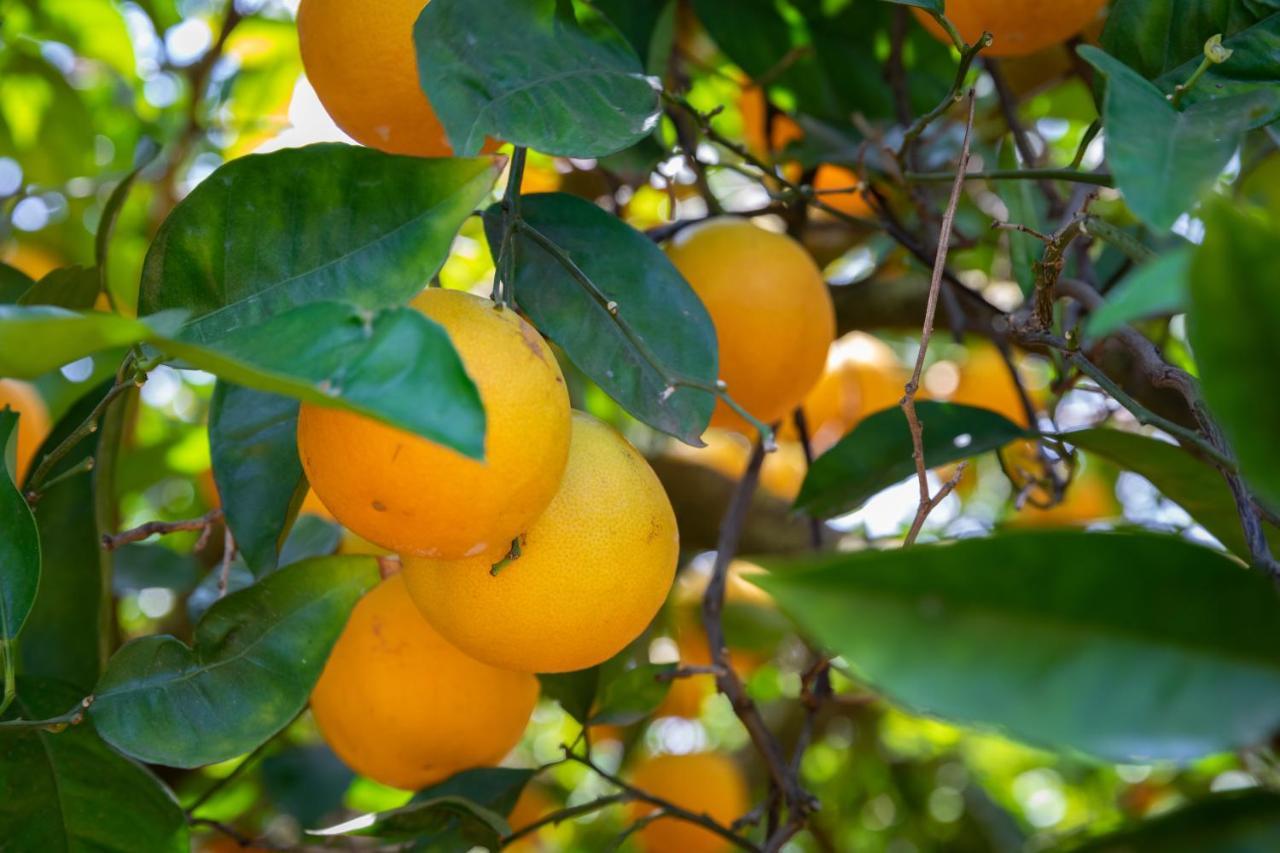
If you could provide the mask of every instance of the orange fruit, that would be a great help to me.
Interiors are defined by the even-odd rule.
[[[442,126],[420,84],[413,38],[414,25],[425,4],[424,0],[380,0],[366,3],[359,0],[301,0],[296,18],[303,68],[325,109],[342,130],[361,143],[390,153],[432,157],[452,156],[452,150]]]
[[[26,382],[9,379],[0,379],[0,410],[9,407],[19,414],[16,433],[15,482],[21,484],[33,463],[41,445],[48,436],[51,428],[49,413],[46,404],[34,386]],[[6,448],[0,447],[1,454]]]
[[[831,164],[823,164],[816,171],[813,181],[813,189],[818,192],[817,199],[847,215],[857,217],[871,217],[873,212],[858,189],[860,180],[857,174],[851,170],[842,166]]]
[[[0,260],[23,273],[37,282],[48,273],[65,265],[64,261],[51,252],[37,245],[26,243],[13,243],[0,254]]]
[[[984,31],[992,33],[993,41],[982,53],[991,56],[1023,56],[1063,42],[1082,31],[1092,23],[1106,4],[1106,0],[947,0],[946,15],[967,43],[974,44]],[[914,7],[913,12],[927,30],[944,42],[950,43],[950,39],[943,28],[927,13]]]
[[[698,449],[679,442],[671,442],[669,456],[690,461],[717,472],[730,479],[737,480],[745,472],[752,449],[749,441],[739,433],[717,428],[710,428],[702,436],[706,446]],[[803,449],[797,441],[780,440],[776,449],[765,456],[759,476],[760,489],[784,500],[792,502],[798,493],[807,470]]]
[[[567,458],[570,428],[568,395],[559,366],[543,338],[514,312],[467,293],[432,287],[411,303],[447,331],[478,390],[486,412],[484,461],[468,458],[449,448],[354,413],[303,403],[298,420],[298,448],[311,488],[340,523],[364,539],[393,551],[452,558],[491,552],[502,555],[552,500]]]
[[[1108,481],[1099,474],[1087,470],[1079,473],[1068,486],[1061,502],[1045,510],[1028,503],[1019,511],[1011,514],[1007,522],[1009,526],[1024,528],[1079,527],[1114,517],[1119,513],[1119,506],[1113,489]],[[1043,488],[1037,487],[1035,492],[1038,497],[1045,497]]]
[[[698,294],[711,316],[718,338],[720,374],[733,398],[759,420],[772,424],[787,416],[800,403],[820,378],[835,331],[834,307],[820,270],[800,244],[788,236],[764,230],[743,219],[722,217],[680,232],[667,247],[668,256]],[[711,425],[747,431],[749,424],[721,400],[712,415]]]
[[[1017,386],[1003,357],[993,344],[981,343],[969,349],[967,357],[960,370],[960,379],[955,391],[951,396],[950,402],[984,408],[997,412],[1018,425],[1027,427],[1029,423]],[[1019,369],[1025,387],[1031,378],[1020,364]]]
[[[424,615],[441,634],[465,652],[491,664],[525,672],[559,672],[583,669],[612,657],[643,632],[661,606],[671,586],[678,554],[678,536],[673,509],[656,475],[636,449],[612,428],[582,412],[574,412],[569,461],[554,499],[521,539],[521,555],[492,572],[494,561],[489,555],[452,561],[405,556],[407,586]]]
[[[556,810],[559,806],[542,787],[532,784],[526,784],[507,820],[513,832],[518,831]],[[506,853],[537,853],[554,850],[554,825],[547,825],[501,849]]]
[[[641,789],[695,813],[704,814],[726,827],[750,809],[749,791],[741,771],[731,759],[715,752],[683,755],[662,755],[640,762],[630,773],[630,783]],[[663,816],[649,823],[634,835],[642,850],[657,853],[718,853],[732,849],[729,842],[709,830],[678,818]],[[639,820],[657,811],[653,805],[636,802],[629,807],[632,820]]]
[[[749,83],[742,91],[738,104],[743,123],[744,140],[751,151],[758,156],[767,158],[771,154],[782,153],[790,143],[803,139],[804,131],[791,117],[783,113],[775,114],[769,128],[769,134],[766,142],[765,130],[768,113],[767,96],[761,88]]]
[[[493,764],[502,759],[520,739],[540,692],[535,676],[498,669],[472,659],[445,641],[422,617],[408,595],[401,573],[382,582],[357,603],[311,695],[311,709],[322,735],[334,752],[355,771],[383,784],[402,789],[419,789],[464,769]]]

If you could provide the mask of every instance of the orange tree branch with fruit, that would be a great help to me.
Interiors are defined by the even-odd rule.
[[[1263,3],[1153,0],[439,0],[45,4],[21,0],[0,21],[0,822],[5,850],[437,849],[697,851],[1159,849],[1193,836],[1208,850],[1280,835],[1276,532],[1280,489],[1274,385],[1280,95],[1280,13]]]

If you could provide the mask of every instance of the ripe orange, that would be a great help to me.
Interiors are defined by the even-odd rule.
[[[328,659],[310,700],[313,715],[328,745],[354,770],[383,784],[404,789],[416,789],[441,780],[463,769],[492,764],[502,759],[519,740],[538,697],[538,682],[533,676],[497,669],[468,657],[439,636],[422,617],[408,595],[402,574],[392,575],[359,601]]]
[[[671,441],[669,456],[690,461],[717,472],[730,479],[736,480],[742,476],[747,466],[751,452],[751,444],[742,434],[723,429],[709,428],[702,437],[707,446],[700,448],[694,448],[680,442]],[[803,449],[797,441],[780,440],[776,450],[765,456],[759,476],[759,488],[786,501],[792,501],[798,493],[807,470]]]
[[[0,253],[0,260],[18,270],[37,282],[48,273],[65,265],[64,261],[52,252],[38,245],[27,243],[14,243]]]
[[[379,0],[373,3],[356,0],[301,0],[296,18],[304,70],[328,113],[347,134],[363,144],[391,153],[431,157],[451,157],[452,151],[443,128],[420,85],[413,36],[414,25],[425,4],[424,0]]]
[[[526,784],[507,820],[513,832],[520,830],[556,810],[559,806],[542,787],[532,784]],[[554,825],[548,825],[502,848],[505,853],[539,853],[556,849],[554,845]]]
[[[18,380],[0,379],[0,411],[9,406],[18,414],[15,481],[21,484],[34,461],[39,448],[49,434],[51,426],[48,410],[43,399],[33,385]],[[4,448],[0,446],[0,453],[4,453]]]
[[[522,555],[492,573],[492,556],[445,561],[405,556],[405,574],[410,592],[427,619],[446,638],[467,653],[494,665],[526,672],[561,672],[585,668],[610,658],[643,632],[663,603],[672,582],[678,554],[678,535],[673,510],[658,478],[641,455],[617,431],[586,414],[574,412],[569,461],[554,499],[521,539]]]
[[[662,755],[639,763],[630,773],[630,780],[635,786],[695,813],[707,815],[726,827],[750,809],[749,792],[741,771],[728,757],[714,753],[684,755]],[[729,842],[709,830],[678,818],[664,816],[653,821],[634,834],[641,848],[652,853],[718,853],[732,849]],[[657,810],[649,804],[637,802],[630,806],[631,818],[638,821]]]
[[[570,426],[568,395],[559,366],[543,338],[511,309],[499,309],[490,301],[463,292],[429,288],[412,304],[446,329],[480,393],[486,412],[485,459],[479,462],[427,440],[350,412],[304,404],[298,420],[298,443],[302,462],[312,489],[339,522],[364,539],[393,551],[453,558],[490,552],[505,553],[514,537],[525,531],[553,497],[568,454]]]
[[[760,420],[771,424],[789,415],[820,378],[835,331],[834,307],[820,270],[800,244],[788,236],[764,230],[743,219],[722,217],[679,233],[667,248],[667,254],[705,304],[715,325],[719,345],[720,375],[734,399]],[[721,401],[717,405],[710,424],[742,430],[749,430],[749,424]]]
[[[993,41],[983,54],[997,57],[1026,55],[1062,42],[1079,33],[1092,23],[1106,4],[1106,0],[948,0],[945,13],[967,43],[973,44],[985,31],[992,33]],[[913,8],[913,12],[927,30],[941,40],[951,42],[946,33],[924,10]]]
[[[1094,471],[1086,470],[1079,473],[1069,485],[1061,503],[1045,509],[1028,504],[1018,511],[1010,515],[1007,522],[1009,526],[1023,528],[1080,527],[1102,520],[1113,518],[1119,513],[1119,506],[1113,488],[1106,478]],[[1037,486],[1036,494],[1043,498],[1045,492]]]
[[[820,192],[816,195],[817,199],[847,215],[858,217],[871,217],[873,212],[857,188],[860,182],[858,175],[850,169],[832,164],[822,164],[814,174],[813,189]]]
[[[950,402],[985,408],[996,412],[1024,428],[1030,424],[1015,382],[1007,364],[997,348],[993,344],[983,343],[970,348],[965,361],[961,367],[959,383],[950,398]],[[1020,364],[1019,369],[1025,387],[1032,377]]]

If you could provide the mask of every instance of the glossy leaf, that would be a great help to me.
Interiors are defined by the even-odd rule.
[[[6,668],[12,666],[9,643],[18,636],[34,603],[40,578],[40,558],[39,535],[34,517],[10,470],[12,455],[9,451],[19,420],[19,415],[7,407],[0,410],[0,532],[0,607],[0,658]]]
[[[344,796],[354,777],[354,773],[323,743],[305,746],[296,746],[262,759],[261,776],[264,788],[271,801],[279,810],[296,818],[302,826],[313,826],[325,816],[341,808]]]
[[[465,157],[478,153],[488,136],[555,155],[586,158],[604,156],[628,147],[649,134],[658,123],[660,82],[645,76],[640,60],[612,24],[595,12],[558,0],[488,0],[483,5],[464,0],[437,0],[424,8],[413,29],[422,86],[444,127],[454,151]]]
[[[112,588],[116,595],[126,595],[150,588],[170,589],[179,595],[184,595],[195,587],[197,580],[197,566],[193,556],[159,544],[135,544],[124,545],[112,553]]]
[[[141,315],[179,307],[192,313],[182,337],[193,343],[210,342],[290,308],[313,301],[346,300],[370,309],[403,304],[425,286],[444,260],[461,223],[485,199],[497,174],[491,160],[426,159],[388,155],[367,148],[334,144],[321,144],[238,158],[215,171],[175,208],[161,227],[145,259],[139,308]]]
[[[683,386],[669,393],[672,377],[686,376],[711,386],[719,375],[715,331],[704,305],[662,251],[641,233],[587,201],[564,193],[528,195],[522,202],[522,215],[528,224],[558,248],[561,258],[521,230],[514,239],[515,299],[541,331],[562,347],[572,362],[637,419],[698,447],[715,403],[714,394]],[[501,208],[493,206],[485,214],[486,233],[491,247],[502,246]],[[594,297],[566,264],[566,259],[593,283],[601,298]],[[606,306],[616,302],[616,317]],[[630,332],[618,324],[619,319],[629,325]]]
[[[914,474],[913,445],[905,414],[896,406],[868,416],[826,453],[816,459],[806,476],[796,501],[796,507],[816,516],[826,518],[855,510],[878,492]],[[993,411],[959,404],[918,401],[915,406],[922,425],[926,465],[931,468],[972,457],[1000,447],[1015,439],[1030,435],[1024,429]]]
[[[1280,397],[1268,390],[1275,387],[1275,365],[1280,362],[1280,292],[1265,271],[1275,268],[1275,249],[1280,239],[1280,223],[1265,221],[1259,211],[1239,210],[1223,199],[1205,211],[1206,235],[1192,262],[1189,335],[1196,357],[1205,396],[1240,461],[1243,474],[1261,496],[1280,507],[1280,451],[1275,440],[1280,431]]]
[[[187,853],[190,849],[186,817],[171,793],[147,770],[111,750],[87,721],[54,734],[40,729],[0,730],[0,824],[4,849],[16,851],[154,851],[158,853]],[[46,719],[66,712],[84,697],[82,693],[56,681],[19,678],[17,699],[9,715],[31,720]]]
[[[1121,328],[1132,321],[1184,311],[1189,300],[1187,278],[1192,253],[1189,247],[1179,247],[1155,258],[1129,274],[1108,293],[1105,304],[1091,313],[1085,325],[1085,332],[1091,338],[1103,337]]]
[[[600,682],[600,666],[564,673],[539,674],[542,695],[559,703],[564,711],[579,722],[585,723],[588,719],[594,703]]]
[[[774,573],[749,579],[771,593],[791,618],[828,650],[843,656],[858,677],[912,711],[997,730],[1037,744],[1081,750],[1114,761],[1161,759],[1183,762],[1265,741],[1280,723],[1280,654],[1276,647],[1280,605],[1267,578],[1244,569],[1223,554],[1171,536],[1056,531],[1010,534],[901,549],[762,561]]]
[[[671,686],[671,681],[659,677],[676,669],[675,664],[651,664],[645,663],[622,671],[606,680],[600,695],[598,706],[590,718],[591,725],[630,725],[648,716],[661,704]]]
[[[0,261],[0,305],[17,303],[21,296],[29,290],[35,283],[31,278],[21,271]]]
[[[92,308],[98,294],[98,273],[95,267],[71,266],[51,271],[24,293],[15,303],[21,305],[47,305],[60,307],[75,311],[84,311]]]
[[[598,0],[593,5],[609,19],[643,61],[646,71],[660,77],[666,68],[673,45],[677,3],[672,0]]]
[[[125,346],[176,330],[182,316],[167,312],[142,321],[109,314],[90,313],[82,314],[51,306],[0,306],[0,338],[6,343],[0,350],[0,375],[14,378],[31,379],[95,352],[120,346]]]
[[[213,474],[226,519],[240,551],[251,568],[258,573],[274,568],[292,511],[305,493],[306,485],[297,449],[296,432],[299,404],[291,398],[256,391],[225,382],[218,382],[209,408],[209,439]]]
[[[1278,0],[1114,0],[1100,41],[1105,50],[1149,79],[1160,77],[1187,63],[1198,64],[1203,57],[1203,46],[1212,35],[1219,34],[1229,37],[1248,30],[1253,24],[1280,10]],[[1183,82],[1189,74],[1177,81]]]
[[[113,655],[97,688],[90,713],[104,739],[127,754],[150,763],[188,768],[225,760],[250,751],[280,730],[301,710],[356,600],[379,580],[376,565],[370,558],[334,558],[306,561],[281,570],[213,605],[197,624],[193,648],[170,636],[152,636],[129,642]]]
[[[1178,504],[1200,524],[1229,549],[1246,559],[1249,552],[1230,490],[1222,476],[1216,469],[1192,456],[1186,451],[1170,443],[1131,432],[1098,428],[1070,432],[1058,436],[1064,441],[1146,478],[1166,497]]]
[[[1251,26],[1234,33],[1224,40],[1223,46],[1233,52],[1227,62],[1212,66],[1184,96],[1184,102],[1189,103],[1233,97],[1261,89],[1273,89],[1280,84],[1280,66],[1274,60],[1280,48],[1280,4],[1274,0],[1261,0],[1275,11]],[[1156,82],[1164,91],[1172,93],[1176,87],[1190,79],[1201,61],[1201,57],[1197,55],[1159,77]],[[1273,107],[1272,111],[1254,119],[1251,127],[1259,127],[1272,122],[1280,115],[1280,109]],[[1246,4],[1237,2],[1229,4],[1242,9]]]
[[[1266,88],[1232,98],[1191,104],[1179,112],[1166,98],[1163,92],[1120,61],[1096,48],[1087,45],[1079,48],[1079,54],[1108,78],[1103,114],[1108,162],[1130,208],[1149,225],[1167,230],[1181,214],[1191,209],[1234,154],[1243,131],[1280,104],[1280,93]],[[1160,140],[1160,145],[1152,145],[1153,138]]]
[[[1073,853],[1206,853],[1211,850],[1225,853],[1269,853],[1280,848],[1280,796],[1270,790],[1254,789],[1220,793],[1148,819],[1131,828],[1108,834],[1068,849]]]

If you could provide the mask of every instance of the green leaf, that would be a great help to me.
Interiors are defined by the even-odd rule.
[[[997,185],[1000,196],[1008,211],[1008,222],[1023,225],[1043,233],[1043,204],[1038,202],[1040,198],[1032,181],[1010,181]],[[1011,230],[1008,234],[1010,260],[1015,278],[1024,296],[1030,295],[1034,288],[1034,264],[1040,260],[1044,250],[1044,244],[1033,235]],[[1001,169],[1013,169],[1020,168],[1013,139],[1009,138],[1001,147],[998,164]]]
[[[488,0],[483,5],[464,0],[436,0],[425,8],[414,26],[414,37],[422,86],[444,127],[455,152],[465,157],[478,153],[489,136],[554,155],[587,158],[607,155],[628,147],[651,133],[660,118],[660,82],[645,76],[640,60],[612,24],[595,12],[561,0]]]
[[[15,304],[35,283],[31,278],[21,271],[7,264],[0,262],[0,304]]]
[[[942,13],[944,10],[944,4],[945,0],[885,0],[888,2],[900,5],[917,7],[928,11],[932,11]]]
[[[719,374],[715,330],[701,301],[660,249],[638,231],[587,201],[564,193],[527,195],[522,202],[522,218],[557,248],[553,253],[522,229],[514,237],[515,300],[542,332],[563,348],[570,360],[633,416],[651,426],[699,447],[715,403],[712,393],[683,386],[669,394],[670,379],[680,375],[713,386]],[[485,212],[486,235],[497,256],[502,241],[502,214],[497,204]],[[601,297],[596,299],[565,263],[569,261],[594,284]],[[616,316],[600,301],[616,303]]]
[[[317,516],[308,514],[298,518],[290,530],[280,550],[279,563],[282,567],[314,557],[329,556],[336,552],[342,540],[342,526]]]
[[[115,550],[112,554],[112,587],[116,595],[122,596],[150,588],[170,589],[180,596],[190,592],[197,584],[197,567],[194,557],[189,553],[181,553],[159,544],[129,544]]]
[[[273,805],[280,811],[296,818],[301,826],[313,826],[326,815],[339,809],[355,774],[323,743],[305,746],[295,746],[264,758],[261,767],[261,776],[264,788]]]
[[[749,579],[772,594],[786,613],[826,648],[844,657],[859,677],[911,711],[998,730],[1036,744],[1081,750],[1114,761],[1158,759],[1181,762],[1258,743],[1268,738],[1280,722],[1280,654],[1275,643],[1280,606],[1269,580],[1222,554],[1175,537],[1148,534],[1057,531],[1009,534],[901,549],[762,561],[774,574]]]
[[[96,282],[97,293],[110,294],[108,279],[110,242],[118,219],[134,183],[141,171],[153,162],[160,151],[160,146],[148,137],[144,137],[135,152],[133,168],[117,183],[103,206],[95,236],[94,244],[95,248]],[[77,307],[69,305],[65,307]]]
[[[878,492],[914,474],[913,445],[905,414],[896,406],[868,416],[826,453],[816,459],[807,473],[795,506],[817,517],[828,518],[855,510]],[[926,466],[931,468],[979,455],[1031,434],[994,411],[958,404],[918,401],[915,410],[922,425]]]
[[[1192,253],[1190,246],[1182,246],[1160,255],[1130,273],[1108,293],[1104,305],[1091,313],[1085,324],[1085,334],[1092,339],[1104,337],[1135,320],[1185,311],[1189,299],[1187,281]]]
[[[320,144],[234,159],[213,173],[176,207],[162,225],[145,259],[139,307],[141,315],[178,307],[192,313],[182,337],[192,343],[206,343],[295,306],[314,301],[345,300],[370,309],[402,304],[424,287],[443,262],[460,225],[487,196],[497,175],[490,159],[426,159],[388,155],[368,148],[333,144]]]
[[[1275,59],[1280,49],[1280,10],[1223,40],[1223,47],[1234,51],[1226,63],[1212,66],[1184,96],[1184,102],[1189,104],[1232,97],[1263,89],[1273,89],[1280,84],[1280,66]],[[1155,81],[1164,91],[1172,93],[1176,87],[1190,79],[1202,60],[1199,54],[1190,57],[1186,62],[1162,75]],[[1252,127],[1259,127],[1272,122],[1280,115],[1280,110],[1275,109],[1254,119]],[[1280,9],[1280,4],[1274,0],[1262,0],[1272,9]],[[1245,3],[1231,3],[1234,8],[1243,10]]]
[[[213,472],[226,520],[248,565],[258,574],[276,567],[282,541],[295,506],[305,493],[306,485],[297,449],[296,432],[299,404],[291,398],[256,391],[225,382],[218,382],[209,409],[209,438]]]
[[[542,696],[557,701],[565,712],[578,721],[585,724],[593,707],[600,681],[600,666],[565,673],[539,674]]]
[[[38,729],[9,730],[0,728],[0,826],[4,826],[3,845],[7,851],[154,851],[158,853],[187,853],[190,848],[186,818],[175,798],[152,773],[109,749],[87,720],[55,734]],[[46,719],[66,712],[83,698],[83,693],[58,681],[20,678],[15,708],[10,710],[25,719]]]
[[[81,266],[70,266],[51,271],[29,289],[15,303],[19,305],[45,305],[56,306],[76,311],[85,311],[92,308],[98,294],[98,273],[96,268],[88,268]]]
[[[6,407],[0,413],[0,531],[4,531],[0,538],[0,583],[0,655],[6,675],[13,673],[14,663],[10,643],[18,637],[34,603],[40,579],[41,560],[38,531],[34,517],[14,478],[11,448],[19,419],[17,413]]]
[[[357,599],[379,580],[375,562],[369,558],[333,557],[301,562],[267,576],[247,589],[229,595],[212,606],[196,626],[194,648],[168,636],[152,636],[130,642],[117,651],[94,692],[97,697],[89,712],[103,738],[122,752],[144,761],[178,767],[193,767],[225,760],[252,750],[284,727],[304,706],[327,657]]]
[[[1241,32],[1247,32],[1251,25],[1280,10],[1278,0],[1116,0],[1111,5],[1101,40],[1102,48],[1150,80],[1165,75],[1185,64],[1198,65],[1203,56],[1203,46],[1212,35],[1221,34],[1229,37]],[[1188,73],[1173,82],[1182,83],[1189,77]]]
[[[20,672],[28,676],[53,679],[73,685],[87,695],[98,679],[111,642],[110,555],[100,545],[101,530],[94,503],[103,492],[110,493],[112,468],[104,449],[118,440],[125,407],[117,405],[108,412],[101,429],[75,447],[51,471],[51,479],[92,456],[98,464],[90,474],[74,476],[45,488],[33,511],[40,531],[41,583],[20,644]],[[36,455],[41,459],[78,427],[101,400],[111,385],[103,383],[76,401],[58,422]]]
[[[644,58],[645,70],[658,77],[663,76],[673,45],[677,2],[666,0],[595,0],[594,7],[604,14],[625,38],[638,57]]]
[[[1272,791],[1255,789],[1235,791],[1211,795],[1201,800],[1144,821],[1131,828],[1105,835],[1071,848],[1072,853],[1205,853],[1212,850],[1221,853],[1269,853],[1280,848],[1280,797]]]
[[[1280,397],[1273,393],[1276,366],[1280,359],[1280,291],[1265,271],[1274,269],[1280,240],[1280,225],[1264,220],[1257,212],[1238,209],[1224,199],[1205,210],[1205,239],[1192,260],[1189,336],[1196,358],[1205,397],[1238,457],[1243,475],[1263,498],[1280,507],[1280,455],[1275,438],[1280,432]]]
[[[590,718],[591,725],[629,725],[649,716],[661,703],[670,689],[671,681],[658,677],[675,670],[676,664],[641,664],[624,670],[605,680],[596,711]]]
[[[1080,55],[1108,78],[1103,110],[1108,162],[1131,210],[1151,226],[1167,230],[1183,212],[1189,211],[1226,166],[1238,146],[1243,131],[1280,104],[1280,94],[1273,90],[1259,90],[1228,99],[1201,102],[1177,111],[1158,88],[1119,60],[1088,44],[1077,49]]]
[[[159,333],[175,331],[182,317],[170,312],[140,321],[115,315],[95,313],[80,314],[52,306],[0,306],[0,337],[6,344],[0,350],[0,375],[23,379],[32,379],[80,358],[102,350],[128,345],[155,337]]]
[[[1176,445],[1135,433],[1111,429],[1097,428],[1064,433],[1059,438],[1094,455],[1108,460],[1147,479],[1165,496],[1179,505],[1226,547],[1243,558],[1248,558],[1249,550],[1241,529],[1239,517],[1229,487],[1219,472]]]

